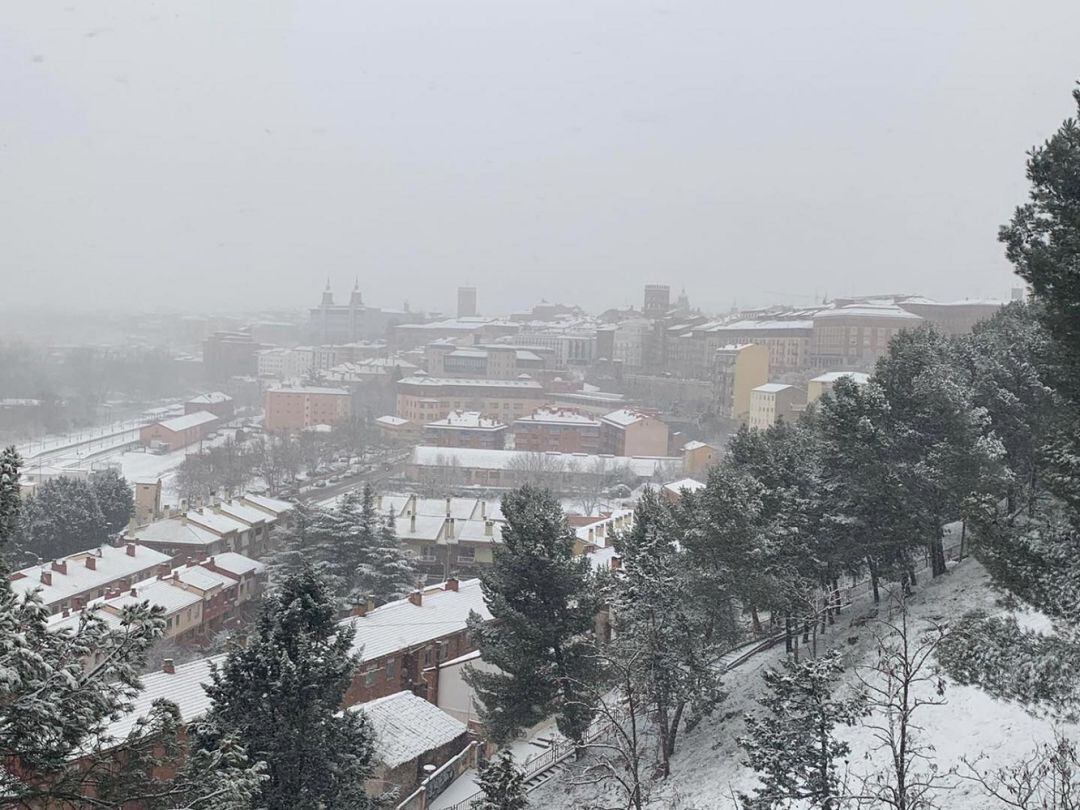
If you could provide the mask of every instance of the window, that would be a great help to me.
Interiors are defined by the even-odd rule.
[[[391,658],[387,660],[385,668],[385,675],[388,681],[396,678],[397,665],[396,658]]]
[[[423,665],[426,667],[430,667],[433,661],[432,657],[432,653],[430,648],[426,648],[423,653]]]
[[[467,562],[471,562],[475,561],[475,547],[469,546],[459,546],[456,555],[458,561]]]
[[[378,670],[374,668],[365,671],[365,685],[369,687],[374,686],[377,680]]]

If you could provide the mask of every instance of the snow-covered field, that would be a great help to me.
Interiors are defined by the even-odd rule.
[[[784,654],[782,646],[751,660],[727,676],[728,699],[717,714],[683,737],[673,762],[673,776],[652,789],[647,806],[652,810],[707,810],[737,807],[733,795],[754,790],[755,773],[741,764],[743,757],[735,739],[743,732],[742,714],[755,708],[754,695],[761,690],[761,670],[774,665]],[[946,681],[945,705],[923,708],[915,719],[922,728],[921,738],[933,745],[937,766],[944,771],[959,765],[962,757],[988,756],[981,765],[1003,766],[1018,760],[1035,745],[1053,738],[1053,725],[1049,720],[1033,717],[1020,708],[991,698],[979,690]],[[989,585],[986,573],[976,561],[968,559],[934,582],[924,581],[909,603],[914,626],[921,626],[931,619],[945,621],[976,608],[997,612],[996,593]],[[871,664],[874,648],[874,633],[881,627],[870,620],[860,626],[852,620],[869,615],[873,607],[865,604],[842,619],[827,633],[826,644],[844,648],[848,683],[854,683],[853,669]],[[587,810],[620,806],[612,792],[605,801],[596,787],[572,786],[563,775],[530,793],[530,805],[551,810]],[[952,777],[951,788],[939,795],[940,806],[952,810],[986,810],[997,806],[969,781]],[[885,752],[875,750],[866,727],[845,730],[854,747],[849,768],[856,774],[885,766]],[[1043,617],[1027,615],[1029,626],[1046,625]],[[1080,731],[1076,726],[1061,727],[1073,739]]]

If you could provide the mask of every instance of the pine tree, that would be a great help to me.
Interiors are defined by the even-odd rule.
[[[125,478],[114,470],[107,470],[93,474],[91,481],[91,485],[105,521],[109,533],[114,534],[125,529],[134,512],[134,499],[132,490]]]
[[[696,600],[689,599],[691,563],[680,549],[681,533],[669,509],[652,489],[645,490],[636,509],[634,526],[616,541],[623,560],[621,575],[612,579],[606,589],[617,625],[612,654],[622,661],[633,662],[630,672],[637,693],[645,702],[658,730],[662,776],[668,776],[681,721],[686,720],[689,728],[714,711],[722,696],[716,667],[723,647],[707,613],[696,609]]]
[[[476,691],[481,707],[480,716],[491,738],[501,743],[553,714],[563,735],[579,742],[593,717],[585,687],[593,679],[592,632],[596,606],[587,559],[573,557],[573,538],[557,499],[548,491],[525,486],[504,496],[502,508],[506,519],[501,544],[495,547],[493,564],[480,574],[485,601],[495,621],[486,623],[475,612],[469,618],[469,630],[484,660],[498,668],[496,672],[467,671],[466,678]]]
[[[479,771],[479,785],[484,795],[477,810],[525,810],[528,804],[526,794],[523,774],[516,766],[509,752],[503,751]]]
[[[825,810],[838,808],[843,786],[836,762],[850,753],[850,745],[835,736],[837,725],[853,725],[865,712],[865,700],[859,695],[838,699],[834,693],[843,667],[838,653],[832,653],[798,662],[786,658],[779,668],[764,672],[765,692],[757,699],[764,713],[746,716],[746,733],[738,741],[747,754],[747,765],[757,771],[762,784],[754,794],[739,797],[747,810],[764,810],[800,801]]]
[[[307,566],[314,565],[317,542],[314,526],[321,510],[299,501],[290,512],[286,520],[278,522],[271,531],[271,544],[274,549],[268,560],[269,576],[272,588],[290,576],[298,574]]]
[[[372,733],[363,713],[339,710],[358,660],[351,650],[353,632],[336,622],[333,600],[321,578],[310,569],[286,578],[265,602],[254,633],[245,647],[235,648],[212,674],[212,683],[205,688],[213,704],[205,717],[194,729],[199,750],[220,751],[225,740],[234,735],[252,760],[264,763],[268,780],[263,784],[259,806],[275,809],[345,807],[361,810],[371,806],[363,785],[371,773]]]
[[[68,477],[59,477],[43,482],[26,501],[20,520],[20,529],[17,540],[19,561],[25,564],[54,559],[106,543],[109,535],[109,528],[92,488],[86,481]]]
[[[21,458],[16,448],[12,446],[0,451],[0,578],[7,578],[6,554],[9,550],[3,546],[14,538],[17,531],[19,514],[22,502],[20,496]]]
[[[372,598],[377,604],[404,597],[414,588],[418,577],[415,566],[402,547],[397,535],[393,516],[389,515],[380,520],[365,562],[362,566],[353,593],[357,599],[361,595]]]

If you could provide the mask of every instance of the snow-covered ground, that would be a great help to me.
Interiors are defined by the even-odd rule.
[[[755,709],[754,697],[761,689],[761,670],[774,665],[785,654],[781,645],[751,660],[727,676],[728,698],[717,714],[683,737],[673,761],[673,776],[650,791],[649,810],[712,810],[738,807],[732,797],[738,793],[752,791],[756,783],[755,773],[741,764],[743,756],[735,740],[743,731],[742,715]],[[922,709],[917,719],[922,737],[934,747],[937,766],[944,771],[960,764],[961,757],[974,758],[983,752],[988,756],[981,765],[1004,766],[1021,758],[1035,745],[1053,738],[1051,721],[1031,716],[1018,706],[995,700],[976,688],[960,686],[946,679],[945,705]],[[1000,612],[984,569],[970,558],[936,581],[921,580],[917,594],[910,600],[911,618],[916,627],[931,619],[946,621],[975,608]],[[839,621],[826,635],[826,644],[844,648],[847,667],[846,682],[854,683],[853,669],[867,666],[873,658],[875,632],[881,628],[872,621],[855,622],[873,612],[872,606],[864,604]],[[595,786],[574,786],[562,775],[530,793],[530,805],[551,810],[582,810],[618,806],[611,794],[605,802]],[[954,810],[982,810],[996,806],[973,783],[953,777],[951,789],[941,794],[940,805]],[[854,774],[884,767],[886,752],[874,751],[869,731],[863,726],[846,731],[854,747],[850,765]],[[1026,613],[1027,626],[1046,627],[1045,618]],[[1066,725],[1061,729],[1074,739],[1080,732],[1078,726]]]

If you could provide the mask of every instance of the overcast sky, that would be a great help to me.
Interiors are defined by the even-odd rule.
[[[1069,93],[1080,74],[1080,3],[997,0],[906,2],[636,2],[632,0],[187,0],[167,3],[144,0],[35,0],[6,5],[0,27],[0,297],[3,304],[212,310],[314,305],[328,276],[342,299],[358,276],[367,301],[388,306],[451,308],[457,284],[477,285],[482,312],[522,309],[542,298],[578,303],[591,310],[640,302],[642,284],[665,281],[708,309],[771,301],[805,304],[814,296],[901,290],[944,299],[1007,295],[1013,280],[995,233],[1024,195],[1023,154],[1074,111]]]

